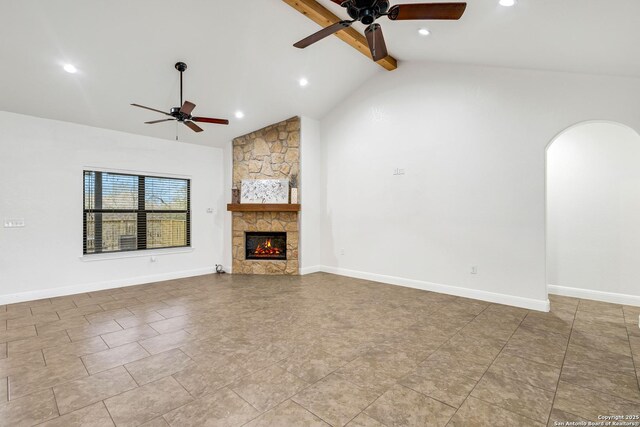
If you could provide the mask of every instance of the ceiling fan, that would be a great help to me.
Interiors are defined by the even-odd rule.
[[[381,26],[375,22],[379,17],[386,16],[392,21],[401,20],[455,20],[460,19],[466,8],[466,3],[437,3],[403,4],[395,5],[391,7],[388,0],[330,0],[345,8],[352,19],[339,21],[305,38],[293,45],[298,48],[305,48],[339,31],[349,28],[354,22],[358,21],[367,26],[365,30],[365,35],[374,61],[379,61],[388,55]]]
[[[130,105],[137,107],[157,112],[165,115],[171,117],[171,118],[157,120],[145,122],[147,124],[154,124],[169,121],[177,121],[183,123],[195,132],[200,132],[204,131],[194,122],[198,122],[219,124],[228,125],[229,121],[225,119],[192,116],[191,114],[196,105],[194,103],[187,101],[183,101],[183,72],[187,69],[187,65],[183,62],[176,62],[175,67],[180,73],[180,103],[181,107],[172,107],[169,113],[156,109],[133,103]]]

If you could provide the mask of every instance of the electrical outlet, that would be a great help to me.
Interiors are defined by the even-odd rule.
[[[477,275],[478,271],[477,266],[471,266],[470,273],[475,275],[476,273]]]
[[[346,249],[342,248],[340,250],[340,255],[345,255],[345,250]]]

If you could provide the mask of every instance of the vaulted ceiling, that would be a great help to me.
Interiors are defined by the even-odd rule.
[[[320,118],[372,75],[387,72],[333,36],[301,51],[291,45],[320,28],[280,0],[144,0],[126,1],[100,0],[4,0],[0,20],[0,110],[26,114],[169,139],[178,135],[182,141],[221,146],[233,137],[297,114]],[[399,68],[409,61],[435,61],[640,77],[640,56],[635,54],[640,36],[640,3],[636,0],[521,0],[512,8],[500,7],[495,0],[471,0],[461,21],[433,22],[391,22],[381,18],[389,51],[399,62]],[[151,112],[130,107],[132,101],[164,110],[178,104],[178,73],[172,66],[180,59],[190,66],[185,75],[185,98],[197,104],[195,115],[230,118],[231,126],[203,125],[206,131],[198,134],[174,123],[143,125],[144,121],[163,118]],[[328,0],[317,1],[344,19],[344,10]],[[69,75],[62,70],[63,63],[73,63],[80,71]],[[426,38],[416,35],[419,27],[426,27],[433,33]],[[300,88],[298,78],[307,77],[309,86]],[[245,112],[241,121],[234,117],[236,109]]]

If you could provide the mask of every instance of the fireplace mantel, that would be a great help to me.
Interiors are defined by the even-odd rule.
[[[301,210],[301,204],[227,204],[227,211],[236,212],[297,212]]]

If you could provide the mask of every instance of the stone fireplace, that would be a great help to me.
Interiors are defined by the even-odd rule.
[[[279,205],[260,205],[230,204],[227,209],[232,211],[232,273],[249,274],[284,274],[295,275],[299,274],[299,215],[300,205],[285,204]],[[295,117],[240,137],[233,139],[233,188],[241,188],[242,179],[290,179],[295,177],[300,185],[300,119]],[[270,248],[265,238],[270,238]],[[277,252],[274,248],[275,244],[280,247]],[[263,249],[256,250],[261,244]]]

